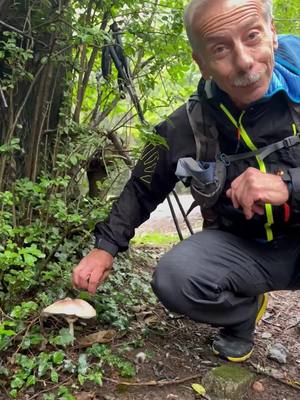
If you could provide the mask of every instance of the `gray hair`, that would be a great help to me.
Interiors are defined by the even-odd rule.
[[[184,23],[189,41],[191,46],[194,51],[199,51],[199,45],[198,40],[194,37],[193,26],[192,28],[194,14],[207,4],[209,0],[191,0],[185,9],[184,16]],[[264,17],[267,23],[271,22],[273,18],[273,0],[259,0],[262,2],[264,9]]]

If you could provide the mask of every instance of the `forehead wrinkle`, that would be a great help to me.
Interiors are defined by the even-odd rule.
[[[232,28],[228,27],[225,26],[227,25],[223,23],[219,25],[221,26],[216,26],[210,31],[203,34],[202,37],[208,42],[210,42],[220,38],[221,39],[226,37],[225,31],[229,31],[229,34],[232,30]],[[258,21],[258,18],[255,16],[249,20],[249,15],[242,17],[239,21],[240,22],[236,25],[242,25],[244,21],[248,22],[244,24],[243,29],[247,29],[251,27],[254,23]]]
[[[238,23],[242,20],[248,18],[252,15],[258,17],[261,15],[261,10],[257,4],[252,3],[245,7],[245,5],[234,8],[234,10],[229,10],[223,13],[219,16],[213,16],[203,23],[196,29],[204,38],[208,34],[216,31],[231,23]],[[239,17],[237,22],[237,16]]]

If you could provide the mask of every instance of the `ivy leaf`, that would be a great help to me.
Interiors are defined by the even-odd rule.
[[[78,364],[78,373],[81,375],[86,375],[87,373],[88,367],[87,358],[86,354],[81,354],[79,355]]]
[[[61,364],[63,362],[65,355],[63,351],[56,351],[58,352],[54,352],[52,357],[54,364]]]
[[[60,345],[64,347],[71,344],[74,340],[74,337],[72,336],[67,328],[60,329],[59,334],[59,335],[55,337],[50,339],[50,342],[51,344]]]
[[[58,373],[54,370],[51,370],[51,381],[55,383],[58,383],[58,379],[59,379]]]
[[[31,386],[35,385],[36,381],[36,377],[34,375],[30,375],[27,379],[26,382],[26,386]]]

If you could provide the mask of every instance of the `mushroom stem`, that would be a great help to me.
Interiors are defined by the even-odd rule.
[[[73,339],[72,340],[72,346],[74,343],[74,322],[78,319],[75,317],[65,317],[69,325],[69,329],[70,335],[71,335]]]

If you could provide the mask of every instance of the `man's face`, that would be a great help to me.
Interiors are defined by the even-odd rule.
[[[203,10],[195,14],[192,24],[195,38],[199,38],[199,52],[194,52],[193,57],[198,64],[205,79],[212,77],[219,87],[228,94],[239,108],[243,108],[262,97],[268,89],[272,74],[274,62],[274,50],[277,46],[276,34],[272,24],[265,21],[263,13],[263,6],[260,0],[209,0]]]

